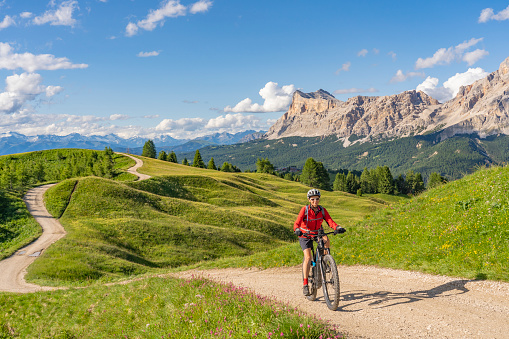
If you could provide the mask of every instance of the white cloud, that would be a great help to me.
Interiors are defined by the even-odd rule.
[[[45,92],[47,97],[51,97],[63,91],[64,89],[60,86],[47,86]]]
[[[158,51],[153,51],[149,52],[140,52],[136,55],[139,57],[150,57],[157,56],[161,53]]]
[[[334,91],[333,93],[336,94],[342,94],[361,93],[372,93],[379,92],[379,90],[375,88],[361,89],[363,88],[350,88],[348,89],[339,89]]]
[[[68,0],[63,2],[55,9],[46,11],[43,15],[37,16],[33,19],[33,23],[37,25],[41,25],[49,23],[52,25],[75,26],[76,20],[72,17],[74,10],[78,8],[78,2],[75,0]],[[51,6],[55,6],[54,1],[50,2]]]
[[[49,70],[66,69],[87,68],[88,64],[73,64],[66,58],[57,58],[50,54],[44,54],[36,55],[29,53],[18,54],[13,52],[12,47],[7,43],[0,43],[0,69],[6,69],[13,70],[20,68],[32,73],[37,70]]]
[[[441,48],[435,52],[433,56],[424,59],[420,58],[416,61],[415,68],[418,69],[427,68],[431,68],[437,65],[447,65],[456,60],[462,60],[467,49],[475,45],[483,40],[483,38],[475,39],[477,38],[473,38],[468,41],[466,41],[454,47],[445,48]],[[469,60],[473,60],[473,58],[469,58]]]
[[[337,75],[342,71],[349,71],[349,70],[351,66],[351,62],[349,61],[345,63],[344,63],[341,68],[336,71],[335,74]]]
[[[0,22],[0,30],[4,29],[10,26],[15,25],[15,22],[13,18],[8,15],[6,15],[3,20],[4,21]]]
[[[130,116],[121,114],[113,114],[111,115],[110,115],[109,119],[113,121],[118,120],[126,120],[130,119]]]
[[[193,14],[205,12],[209,10],[209,9],[212,5],[212,1],[208,0],[201,0],[191,5],[190,12]]]
[[[363,49],[357,53],[357,56],[361,56],[364,57],[368,54],[368,50],[367,49]]]
[[[200,118],[182,118],[177,120],[169,119],[165,119],[160,122],[155,128],[156,131],[165,131],[180,130],[193,131],[203,127],[206,123],[204,119]]]
[[[380,51],[379,49],[375,48],[373,48],[373,53],[376,55],[378,55]]]
[[[7,113],[11,114],[19,111],[30,101],[34,101],[38,95],[45,93],[48,98],[55,95],[63,90],[63,88],[59,86],[46,86],[41,85],[43,80],[41,74],[31,73],[22,73],[21,75],[15,74],[6,78],[6,83],[5,92],[0,93],[0,113]]]
[[[462,59],[463,61],[467,62],[468,66],[470,66],[474,64],[479,60],[488,55],[489,55],[489,52],[486,51],[481,49],[477,49],[473,51],[466,53],[465,54]]]
[[[457,94],[461,86],[467,86],[478,80],[486,77],[489,73],[478,67],[479,68],[469,68],[465,73],[457,73],[444,82],[443,86],[439,87],[438,85],[439,81],[437,78],[428,77],[425,81],[417,86],[416,90],[420,90],[441,102],[445,102],[455,97]]]
[[[391,51],[387,54],[390,56],[391,56],[392,60],[395,61],[396,61],[397,54],[395,52]]]
[[[33,13],[29,12],[22,12],[20,15],[21,18],[26,19],[31,18],[33,15]]]
[[[494,14],[494,10],[491,8],[486,8],[482,10],[480,16],[478,20],[479,23],[484,23],[491,20],[503,21],[504,20],[509,20],[509,5],[508,7],[501,11],[496,14]]]
[[[414,77],[424,77],[426,73],[422,72],[407,72],[405,75],[402,70],[398,70],[396,74],[391,78],[390,82],[393,83],[398,82],[402,82]]]
[[[293,93],[296,89],[294,85],[287,85],[279,88],[278,83],[272,82],[268,82],[259,92],[260,96],[264,99],[264,103],[262,105],[255,103],[249,98],[243,100],[233,107],[229,106],[225,107],[223,111],[236,113],[245,112],[259,113],[268,112],[278,112],[287,110],[291,102]]]
[[[247,130],[252,128],[256,128],[259,124],[260,120],[253,115],[246,116],[240,113],[230,114],[222,115],[216,118],[210,119],[205,126],[206,129],[226,129],[231,131],[233,129],[240,129]]]
[[[126,36],[132,36],[138,33],[139,28],[149,31],[154,30],[158,25],[162,26],[164,24],[164,20],[169,17],[174,18],[186,15],[186,7],[180,4],[179,0],[169,0],[162,3],[160,8],[156,10],[150,10],[146,18],[135,23],[129,23],[126,28]]]

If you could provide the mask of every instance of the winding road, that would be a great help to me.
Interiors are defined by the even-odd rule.
[[[405,271],[363,266],[340,266],[341,296],[338,310],[332,311],[328,310],[320,290],[318,300],[313,303],[302,297],[301,270],[299,266],[287,268],[277,268],[264,270],[252,269],[221,269],[201,271],[191,270],[170,275],[186,278],[201,275],[213,280],[228,283],[247,288],[260,295],[274,298],[330,322],[350,338],[509,338],[509,283],[470,280]],[[14,255],[0,262],[0,291],[24,293],[53,289],[26,283],[24,279],[27,267],[52,243],[65,236],[65,231],[58,221],[51,217],[43,205],[43,194],[52,184],[31,189],[24,198],[30,212],[43,228],[43,234],[33,243],[20,250]],[[136,169],[143,165],[143,161],[127,154],[122,154],[135,159],[136,165],[128,171],[138,176],[141,181],[149,176],[137,173]]]
[[[27,293],[46,290],[52,290],[56,288],[30,284],[25,281],[26,269],[32,263],[53,243],[65,236],[66,232],[58,220],[53,218],[47,210],[44,204],[43,196],[47,189],[57,184],[49,184],[30,189],[26,194],[23,199],[26,204],[29,211],[42,228],[42,235],[32,243],[22,248],[10,257],[0,261],[0,291],[9,292]],[[127,170],[128,172],[138,176],[138,180],[150,179],[149,175],[138,173],[137,169],[143,166],[143,161],[135,157],[128,154],[121,153],[122,155],[127,156],[136,161],[135,165]]]

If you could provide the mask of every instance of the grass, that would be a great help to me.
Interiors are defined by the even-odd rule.
[[[290,306],[254,294],[248,290],[195,277],[187,280],[164,277],[154,277],[121,285],[103,286],[20,295],[12,294],[0,294],[0,302],[2,309],[0,316],[0,338],[257,338],[337,338],[342,337],[335,328],[320,320],[303,314]]]
[[[10,256],[20,248],[28,244],[39,236],[42,232],[41,227],[30,214],[20,196],[14,192],[0,191],[0,260]]]
[[[96,282],[108,282],[131,276],[228,258],[246,258],[251,255],[294,243],[293,222],[304,201],[307,187],[269,175],[229,173],[200,169],[146,158],[146,165],[158,168],[157,176],[144,181],[121,183],[102,178],[91,177],[67,180],[52,188],[47,193],[45,199],[48,210],[61,221],[68,233],[66,237],[49,248],[28,270],[27,279],[38,284],[83,286]],[[335,192],[325,192],[329,203],[327,207],[338,222],[358,220],[381,205],[366,199]]]

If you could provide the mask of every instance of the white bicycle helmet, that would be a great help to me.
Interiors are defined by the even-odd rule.
[[[307,197],[308,199],[313,196],[317,196],[320,197],[321,195],[320,191],[316,189],[312,189],[307,192]]]

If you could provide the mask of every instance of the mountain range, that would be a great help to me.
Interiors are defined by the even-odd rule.
[[[101,150],[107,147],[111,147],[114,151],[127,152],[134,154],[141,154],[144,143],[150,138],[143,137],[122,138],[114,134],[102,136],[98,135],[86,136],[75,133],[64,136],[50,135],[44,135],[28,136],[14,132],[0,134],[0,155],[12,154],[35,151],[62,148],[79,148]],[[153,140],[157,150],[175,150],[175,152],[180,152],[195,151],[196,149],[210,145],[225,145],[248,141],[261,137],[265,133],[262,131],[257,132],[252,130],[232,134],[223,132],[192,139],[176,139],[166,135],[156,136]]]
[[[417,135],[423,135],[439,131],[439,141],[458,134],[476,134],[482,137],[498,134],[509,134],[509,58],[507,58],[496,71],[468,86],[461,87],[455,98],[443,104],[421,91],[414,90],[388,96],[356,96],[342,102],[323,90],[311,93],[294,92],[292,102],[289,109],[269,130],[265,137],[269,139],[278,139],[292,136],[309,137],[334,135],[343,141],[343,145],[347,146],[354,142],[361,142],[392,139]]]

